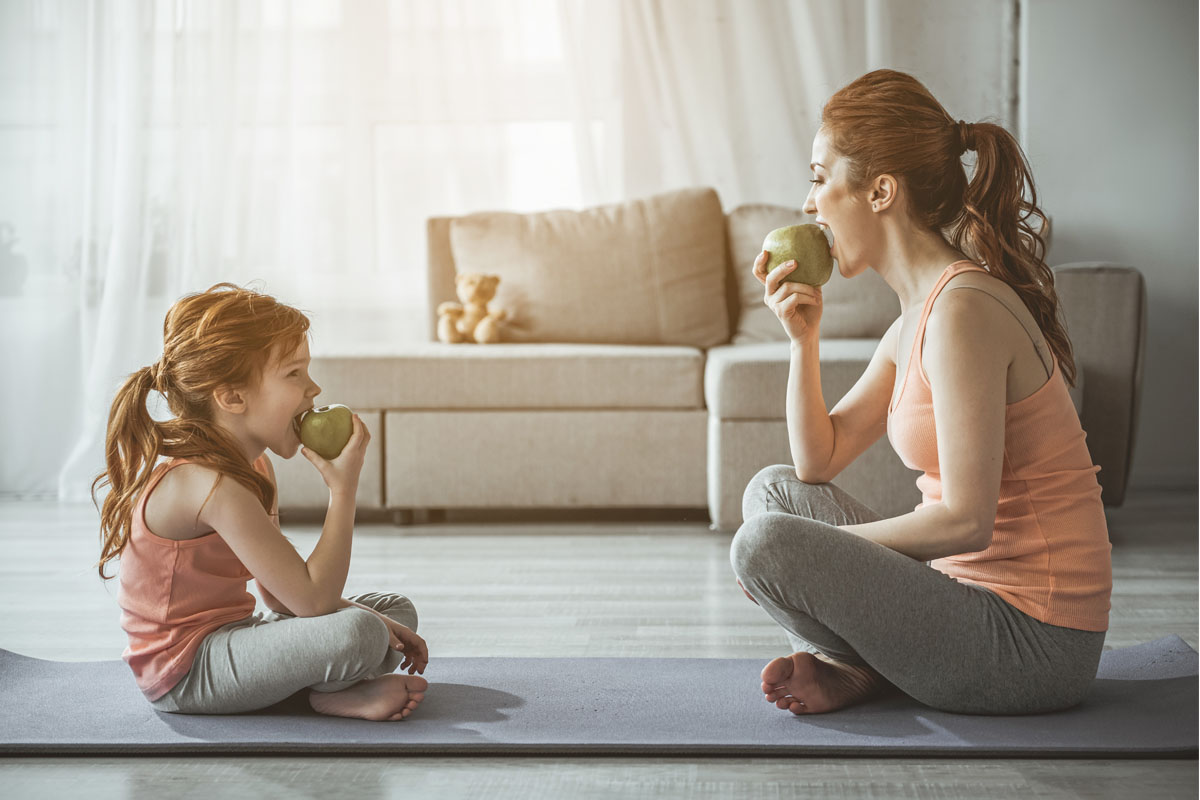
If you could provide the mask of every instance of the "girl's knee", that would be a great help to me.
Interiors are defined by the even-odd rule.
[[[336,612],[343,618],[341,629],[344,640],[342,644],[343,651],[359,652],[364,663],[371,663],[379,661],[387,654],[391,643],[390,634],[386,623],[371,612],[361,608],[351,607]]]
[[[390,595],[391,599],[387,606],[386,610],[381,610],[384,614],[415,632],[418,625],[418,616],[415,606],[409,598],[399,595]]]

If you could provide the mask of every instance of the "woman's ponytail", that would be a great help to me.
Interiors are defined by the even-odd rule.
[[[98,490],[107,484],[111,488],[101,507],[101,557],[97,567],[102,580],[110,578],[105,572],[106,563],[118,556],[125,546],[131,530],[134,499],[147,483],[162,448],[162,436],[157,424],[151,417],[146,406],[148,395],[158,382],[158,367],[144,367],[131,375],[118,390],[112,404],[106,431],[105,446],[106,470],[95,479],[92,486],[92,498],[95,505]]]
[[[1045,243],[1041,235],[1047,220],[1037,205],[1036,191],[1028,163],[1018,143],[1005,128],[991,123],[970,124],[958,122],[954,131],[964,149],[974,149],[977,154],[974,174],[965,190],[962,214],[952,228],[951,241],[955,248],[971,253],[986,265],[992,275],[1002,280],[1016,292],[1034,318],[1053,353],[1068,384],[1074,386],[1076,372],[1071,345],[1061,318],[1053,273],[1045,261]]]
[[[1074,385],[1076,369],[1054,286],[1053,274],[1045,262],[1045,216],[1038,207],[1031,171],[1016,139],[999,124],[957,122],[917,79],[899,71],[883,69],[867,73],[836,92],[822,110],[822,125],[832,138],[833,149],[848,159],[850,186],[861,190],[878,174],[900,175],[908,191],[913,216],[923,228],[949,239],[954,247],[983,263],[992,275],[1010,284],[1034,317],[1069,385]],[[966,150],[977,151],[974,177],[968,182],[961,158]]]

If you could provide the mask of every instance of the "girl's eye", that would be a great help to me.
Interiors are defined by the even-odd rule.
[[[299,371],[297,370],[293,370],[290,374],[289,376],[297,376],[299,375]]]

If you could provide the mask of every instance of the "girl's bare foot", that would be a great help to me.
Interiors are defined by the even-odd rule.
[[[822,713],[845,707],[866,699],[886,683],[880,674],[869,667],[844,664],[825,657],[806,652],[798,652],[789,656],[773,659],[762,671],[762,688],[767,700],[775,703],[778,708],[790,710],[793,714]]]
[[[319,713],[330,715],[381,721],[386,720],[399,720],[407,718],[422,700],[429,683],[422,677],[399,674],[387,674],[371,680],[364,680],[346,689],[335,692],[310,692],[309,701],[312,708]]]

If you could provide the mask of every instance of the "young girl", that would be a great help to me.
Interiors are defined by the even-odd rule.
[[[115,396],[108,421],[105,470],[92,487],[111,486],[101,511],[102,553],[98,570],[120,555],[118,602],[129,644],[123,655],[151,706],[165,712],[231,714],[266,707],[308,687],[311,707],[320,713],[377,720],[406,719],[423,699],[427,650],[416,630],[417,614],[408,598],[384,593],[341,598],[349,566],[357,484],[370,434],[355,414],[351,439],[337,458],[330,462],[300,444],[297,418],[311,407],[321,388],[309,377],[308,318],[269,296],[224,283],[177,301],[166,315],[162,360],[131,375]],[[275,476],[266,449],[288,459],[299,449],[321,474],[331,494],[322,533],[308,560],[302,559],[278,528]],[[175,418],[159,424],[149,416],[145,403],[152,388],[164,395]],[[257,614],[246,584],[252,577],[270,614]],[[399,665],[410,674],[391,674]]]
[[[828,100],[812,149],[813,184],[803,209],[833,233],[832,252],[845,278],[874,269],[899,296],[901,310],[858,382],[830,412],[822,399],[818,353],[821,289],[782,280],[795,262],[765,272],[765,252],[754,263],[755,274],[792,344],[786,410],[793,464],[767,468],[751,481],[744,499],[744,523],[734,540],[730,559],[746,592],[788,632],[795,653],[770,661],[761,674],[766,699],[796,714],[828,711],[860,701],[890,683],[927,705],[956,712],[1010,714],[1057,710],[1080,702],[1094,679],[1107,627],[1111,585],[1110,544],[1093,463],[1067,389],[1076,372],[1039,231],[1028,220],[1044,220],[1020,146],[997,124],[956,122],[917,79],[882,69],[855,80]],[[829,482],[885,432],[906,465],[919,472],[923,502],[912,512],[885,520]],[[968,150],[978,153],[974,176],[968,183],[960,157]]]

